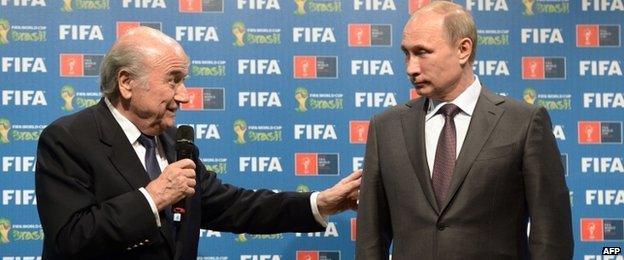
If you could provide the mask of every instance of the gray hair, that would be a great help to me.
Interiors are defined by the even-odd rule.
[[[137,44],[119,43],[114,45],[104,57],[100,67],[100,90],[104,97],[107,97],[110,101],[114,103],[118,100],[120,93],[118,87],[117,76],[121,71],[125,71],[129,73],[131,77],[135,77],[141,81],[146,72],[145,55]]]

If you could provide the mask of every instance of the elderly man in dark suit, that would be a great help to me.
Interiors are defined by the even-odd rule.
[[[472,16],[460,6],[450,2],[435,1],[415,12],[404,27],[402,44],[407,73],[418,94],[422,97],[385,111],[371,120],[365,158],[357,226],[356,259],[387,259],[391,243],[393,259],[549,259],[572,259],[573,243],[569,197],[559,153],[551,128],[550,118],[544,107],[535,107],[493,94],[482,86],[472,70],[476,47],[476,30]],[[530,233],[527,237],[527,224],[530,220]]]
[[[273,192],[266,190],[250,191],[222,183],[213,172],[208,172],[200,162],[188,159],[176,160],[173,139],[175,113],[180,104],[190,101],[183,81],[189,71],[189,60],[182,48],[177,42],[159,31],[145,27],[140,27],[119,38],[105,57],[101,66],[101,91],[105,97],[98,104],[74,114],[59,119],[48,126],[41,135],[37,151],[36,188],[39,214],[45,235],[43,253],[44,259],[196,259],[200,227],[214,230],[251,233],[306,232],[322,230],[325,216],[350,208],[355,208],[360,173],[354,173],[331,188],[318,193]],[[183,216],[181,225],[172,224],[170,205],[184,199],[187,213]]]

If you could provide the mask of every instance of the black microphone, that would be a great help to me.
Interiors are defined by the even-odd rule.
[[[189,159],[194,160],[197,149],[195,145],[193,144],[194,140],[194,132],[193,128],[187,125],[180,125],[177,130],[176,135],[176,141],[175,145],[176,155],[176,160]],[[186,214],[185,203],[186,198],[181,200],[175,203],[172,208],[173,215],[173,219],[175,223],[180,223],[182,219],[182,215]]]

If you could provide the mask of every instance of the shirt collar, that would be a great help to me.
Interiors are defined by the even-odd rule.
[[[107,98],[105,98],[105,102],[108,108],[111,112],[116,121],[121,127],[124,133],[128,139],[131,144],[134,144],[138,139],[141,134],[140,130],[128,119],[117,110]]]
[[[475,80],[469,85],[467,89],[462,92],[457,98],[449,102],[441,102],[443,101],[429,99],[429,105],[426,116],[426,121],[432,118],[442,106],[448,103],[452,103],[456,105],[461,109],[461,113],[472,116],[482,87],[478,78],[475,74],[474,76]]]

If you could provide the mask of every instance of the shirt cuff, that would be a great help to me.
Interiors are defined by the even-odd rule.
[[[328,223],[327,217],[322,215],[319,211],[318,209],[317,202],[317,198],[319,194],[319,192],[313,192],[310,197],[310,203],[313,215],[315,219],[318,223],[324,227],[327,227]]]
[[[139,190],[145,197],[149,204],[156,221],[157,226],[161,228],[161,224],[158,211],[156,206],[152,198],[145,188],[141,187]]]

